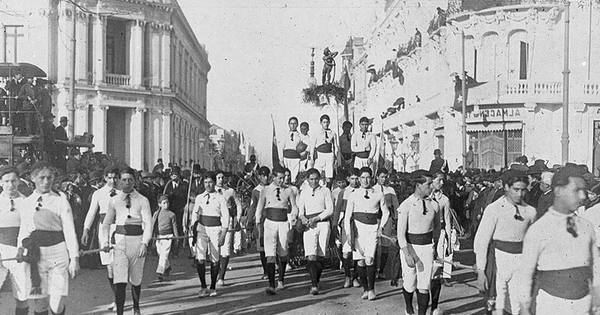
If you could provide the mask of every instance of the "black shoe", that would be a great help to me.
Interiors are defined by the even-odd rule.
[[[171,271],[172,271],[172,268],[170,266],[164,271],[164,275],[167,276],[169,276]]]
[[[390,282],[390,286],[397,287],[398,287],[398,281],[396,280],[391,280]]]

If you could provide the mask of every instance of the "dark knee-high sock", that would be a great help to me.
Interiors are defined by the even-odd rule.
[[[441,283],[441,279],[435,279],[431,280],[431,309],[433,310],[437,309],[438,304],[441,291],[442,284]]]
[[[29,313],[29,308],[25,307],[26,308],[16,308],[15,311],[15,315],[28,315]]]
[[[57,313],[56,313],[53,311],[50,312],[54,315],[64,315],[65,313],[66,308],[64,305],[62,310],[63,311],[61,311]]]
[[[429,293],[427,293],[425,294],[418,291],[417,292],[418,312],[419,315],[426,315],[429,301]]]
[[[135,310],[139,310],[139,303],[141,292],[141,283],[140,285],[134,286],[132,284],[131,289],[133,305],[133,309]]]
[[[117,315],[123,315],[124,309],[124,304],[126,296],[126,288],[127,284],[125,283],[119,283],[115,284],[115,299],[116,309]]]
[[[281,259],[280,257],[279,262],[279,266],[278,281],[284,281],[286,267],[287,265],[287,258],[285,259]]]
[[[46,310],[47,311],[35,312],[34,311],[34,315],[48,315],[48,311]]]
[[[316,268],[315,261],[308,260],[306,266],[311,282],[312,287],[316,287],[317,285],[317,281]]]
[[[213,290],[216,288],[216,284],[219,273],[220,266],[219,262],[213,262],[211,265],[211,280],[210,289]]]
[[[367,290],[374,290],[375,277],[376,271],[376,266],[374,265],[367,265],[366,268],[367,288]]]
[[[357,261],[356,260],[352,260],[353,262],[354,272],[353,276],[353,280],[356,279],[358,279],[360,277],[358,267]]]
[[[220,266],[219,279],[224,280],[226,271],[228,266],[229,260],[229,256],[225,257],[221,257],[220,262]]]
[[[351,270],[352,262],[351,258],[343,258],[343,265],[345,277],[352,277],[352,275]]]
[[[201,283],[201,288],[205,289],[207,287],[206,282],[205,274],[206,272],[205,264],[197,263],[196,267],[199,279]]]
[[[320,279],[322,274],[323,266],[322,261],[318,260],[315,263],[316,272],[317,282],[318,284],[320,281]]]
[[[275,288],[275,263],[267,263],[266,267],[267,271],[267,273],[266,271],[268,277],[269,287],[274,288]]]
[[[259,251],[261,264],[263,268],[263,274],[268,274],[267,267],[267,263],[266,256],[264,251],[261,251],[260,253]]]
[[[403,290],[403,294],[405,301],[406,313],[410,314],[414,314],[413,301],[413,296],[414,292],[408,292],[405,290]]]
[[[360,282],[363,287],[363,288],[366,292],[368,289],[367,284],[366,271],[366,267],[364,266],[357,265],[357,272],[359,279]]]

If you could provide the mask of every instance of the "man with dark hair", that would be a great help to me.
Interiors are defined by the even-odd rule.
[[[362,117],[360,120],[360,132],[353,134],[351,146],[355,157],[354,164],[355,168],[369,167],[369,169],[374,161],[375,154],[376,152],[377,142],[374,134],[369,131],[370,122],[367,117]]]
[[[530,314],[530,307],[535,300],[535,314],[589,314],[598,312],[600,289],[600,270],[599,255],[594,227],[590,222],[574,214],[586,199],[586,184],[582,170],[572,166],[565,166],[552,177],[552,186],[554,197],[553,205],[540,219],[529,228],[524,240],[522,257],[519,265],[518,284],[519,300],[523,314]],[[536,285],[539,289],[537,296],[531,297],[534,273],[536,278]]]
[[[506,311],[515,314],[519,314],[518,294],[517,289],[518,282],[515,276],[521,262],[521,256],[525,234],[530,226],[535,221],[536,213],[534,208],[526,204],[523,200],[529,182],[526,174],[516,170],[508,170],[503,175],[505,195],[491,204],[485,209],[474,240],[474,248],[478,278],[477,280],[480,291],[484,292],[489,289],[488,278],[491,282],[495,278],[495,289],[496,293],[495,308],[497,312]],[[506,303],[509,297],[510,304]]]
[[[163,193],[169,197],[169,204],[172,211],[176,214],[178,227],[180,230],[178,231],[179,235],[183,235],[183,219],[185,207],[188,202],[187,198],[188,192],[188,185],[181,177],[181,168],[178,166],[174,166],[171,172],[170,179],[165,185]]]
[[[102,225],[108,209],[110,199],[118,194],[118,190],[116,186],[119,179],[119,170],[114,167],[107,167],[104,171],[104,179],[105,185],[101,188],[95,191],[92,195],[89,209],[86,215],[83,227],[83,231],[81,239],[81,244],[88,246],[90,239],[90,232],[95,221],[98,222],[97,230],[98,232],[98,244],[102,244],[109,236],[105,234]],[[112,252],[100,252],[99,254],[102,265],[106,266],[108,274],[108,280],[114,295],[115,293],[115,287],[113,281],[113,277]],[[109,234],[114,233],[114,224],[109,229]],[[116,307],[114,303],[108,308],[112,310]],[[99,215],[99,219],[96,221],[97,214]]]
[[[116,311],[118,315],[123,315],[127,283],[131,283],[131,289],[134,315],[141,315],[139,302],[141,293],[141,286],[147,248],[152,236],[152,216],[148,199],[134,189],[135,185],[136,171],[127,166],[119,171],[121,190],[116,195],[110,198],[102,227],[105,237],[102,241],[102,248],[109,248],[110,239],[114,238],[113,262],[112,260],[115,288],[115,295]],[[110,233],[112,223],[116,225],[114,233]]]
[[[380,191],[384,194],[386,208],[390,214],[390,218],[382,229],[382,233],[390,238],[395,237],[397,230],[397,221],[396,210],[400,204],[393,188],[388,186],[388,182],[389,171],[383,167],[377,170],[376,184],[372,188]],[[395,248],[395,242],[390,241],[390,239],[383,237],[385,238],[381,238],[381,246],[377,249],[381,251],[377,256],[378,258],[376,263],[378,270],[377,275],[381,278],[384,273],[385,267],[388,261],[389,254],[392,253],[392,248]]]
[[[219,261],[220,255],[220,249],[224,244],[229,225],[230,216],[225,197],[216,191],[215,186],[217,178],[214,172],[210,172],[205,175],[204,181],[205,191],[196,197],[193,213],[194,222],[197,222],[196,227],[197,234],[195,247],[197,272],[201,283],[201,290],[198,297],[217,296],[216,286],[220,265]],[[205,275],[206,270],[205,263],[208,261],[211,265],[211,280],[210,291],[207,290]]]
[[[259,252],[261,264],[263,268],[263,277],[267,275],[267,262],[264,249],[264,240],[262,236],[264,232],[263,229],[263,224],[257,225],[253,225],[255,221],[258,202],[263,189],[269,184],[269,179],[270,171],[268,167],[264,166],[259,168],[258,173],[259,184],[252,190],[250,204],[247,216],[247,224],[250,229],[253,229],[253,232],[256,238],[256,243],[257,251]],[[262,220],[264,221],[264,217]]]
[[[309,184],[309,188],[302,191],[298,199],[299,217],[303,225],[307,227],[303,235],[303,241],[305,254],[307,261],[307,268],[310,276],[311,284],[310,294],[315,295],[319,294],[318,288],[323,267],[322,261],[326,256],[330,231],[329,218],[333,213],[333,204],[331,192],[328,188],[319,184],[320,172],[313,168],[307,171],[307,179]]]
[[[352,286],[360,288],[361,284],[357,279],[358,275],[357,266],[353,263],[352,254],[352,249],[344,225],[348,201],[353,193],[360,187],[359,176],[360,178],[360,170],[355,168],[348,173],[348,186],[339,192],[333,218],[333,222],[335,226],[333,238],[337,236],[339,243],[339,250],[342,254],[342,265],[344,269],[345,279],[344,288],[348,288]],[[351,269],[354,265],[354,273],[352,273]]]
[[[374,189],[371,185],[372,173],[371,169],[367,167],[360,168],[360,188],[350,195],[345,215],[344,224],[345,231],[351,247],[353,250],[353,259],[357,261],[359,277],[363,287],[363,292],[362,299],[376,300],[374,287],[376,275],[376,266],[374,265],[375,255],[378,239],[389,217],[389,212],[386,208],[384,194],[380,191]]]
[[[306,171],[306,170],[310,168],[309,163],[312,150],[312,145],[313,143],[309,134],[308,135],[309,128],[309,124],[306,122],[302,122],[300,125],[300,138],[303,144],[305,144],[305,150],[300,153],[301,158],[300,163],[300,167],[299,172],[302,173]]]
[[[429,171],[432,174],[439,172],[446,174],[450,171],[449,170],[448,164],[446,160],[442,158],[442,153],[440,149],[435,149],[434,152],[434,158],[431,162],[430,166]]]
[[[16,168],[11,166],[2,166],[0,169],[0,185],[2,188],[0,195],[0,228],[0,258],[11,258],[17,256],[18,248],[18,236],[21,223],[21,212],[24,211],[24,204],[25,196],[21,194],[17,191],[17,185],[19,181],[18,173]],[[27,269],[27,264],[7,260],[0,263],[0,288],[8,275],[12,286],[12,291],[16,306],[14,315],[28,315],[28,305],[27,301],[30,293],[31,285]],[[8,311],[7,307],[3,308]]]
[[[338,147],[335,132],[329,129],[330,119],[328,115],[321,115],[320,120],[322,129],[313,137],[314,142],[312,147],[315,148],[314,156],[312,157],[315,169],[319,170],[324,178],[326,178],[328,185],[333,178],[333,173]]]
[[[287,168],[291,171],[291,178],[292,182],[295,182],[299,171],[300,165],[300,161],[301,157],[300,153],[305,151],[305,146],[301,140],[300,134],[297,130],[298,124],[298,120],[295,116],[288,119],[289,133],[288,137],[284,138],[282,156],[283,154],[283,166]]]
[[[225,274],[227,270],[230,256],[233,248],[234,229],[239,226],[242,213],[242,207],[241,200],[234,189],[228,187],[225,183],[225,171],[216,171],[216,180],[215,191],[225,198],[227,205],[230,219],[227,223],[228,229],[225,238],[224,243],[220,248],[220,265],[217,285],[225,286]]]
[[[402,277],[404,281],[403,290],[407,314],[414,314],[413,303],[413,294],[417,290],[418,314],[426,314],[429,301],[432,269],[434,258],[434,249],[439,238],[440,228],[439,207],[437,203],[429,198],[432,192],[432,175],[427,172],[416,172],[412,179],[415,189],[414,193],[402,202],[398,208],[398,226],[397,231],[402,269]]]
[[[290,227],[295,225],[298,213],[298,209],[296,203],[293,191],[283,185],[285,174],[285,170],[276,166],[273,170],[273,182],[268,186],[264,188],[260,195],[256,211],[255,223],[257,227],[264,225],[264,233],[260,236],[264,238],[264,246],[267,263],[267,275],[269,279],[269,286],[266,290],[267,294],[271,295],[275,294],[275,269],[276,257],[279,256],[279,275],[277,285],[277,289],[284,289],[284,279],[287,262],[288,246],[288,235]],[[291,207],[291,212],[288,216],[288,208]],[[264,224],[262,219],[264,215],[265,219]]]

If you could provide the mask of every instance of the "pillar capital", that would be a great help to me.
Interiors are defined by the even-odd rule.
[[[136,113],[143,113],[147,111],[147,108],[141,107],[135,107],[134,110]]]

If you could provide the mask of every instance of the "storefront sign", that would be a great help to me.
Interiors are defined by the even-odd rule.
[[[466,119],[467,123],[488,122],[517,121],[522,121],[521,112],[522,108],[484,108],[477,111],[466,112]]]

